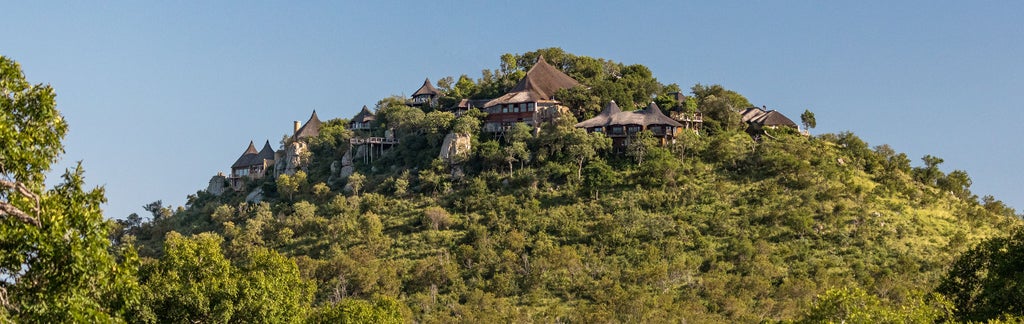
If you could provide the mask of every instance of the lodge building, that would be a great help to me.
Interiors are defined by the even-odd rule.
[[[484,108],[488,114],[482,130],[489,132],[503,132],[516,123],[521,122],[533,127],[555,114],[552,110],[557,111],[560,102],[555,99],[555,93],[559,90],[580,86],[579,82],[547,63],[541,55],[537,62],[515,86],[507,93],[484,104]]]
[[[623,148],[629,144],[630,138],[643,131],[650,131],[663,145],[674,141],[678,134],[685,129],[684,125],[677,121],[664,115],[659,107],[653,101],[644,109],[628,112],[623,112],[614,101],[610,101],[597,116],[576,124],[575,127],[584,129],[590,132],[596,132],[603,133],[613,140],[613,147],[617,149]]]

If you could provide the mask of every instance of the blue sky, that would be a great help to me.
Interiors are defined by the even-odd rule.
[[[163,2],[43,3],[20,1],[4,5],[0,18],[0,54],[18,60],[31,82],[52,84],[58,94],[58,105],[71,125],[60,170],[82,159],[89,184],[106,186],[106,216],[121,218],[154,200],[181,206],[187,195],[204,188],[211,175],[227,170],[251,140],[276,144],[296,120],[305,120],[314,108],[322,118],[350,117],[385,96],[412,94],[426,77],[480,76],[480,70],[497,68],[500,55],[558,46],[571,53],[649,66],[660,81],[688,86],[718,83],[743,94],[755,104],[777,109],[795,119],[806,108],[816,113],[819,126],[812,133],[853,131],[872,145],[889,144],[921,164],[919,158],[928,153],[945,159],[943,170],[964,169],[973,177],[975,194],[991,194],[1017,208],[1024,208],[1024,171],[1017,166],[1024,153],[1017,139],[1024,95],[1024,2],[884,1],[757,1],[702,4],[674,1],[629,2],[545,1],[321,2]]]

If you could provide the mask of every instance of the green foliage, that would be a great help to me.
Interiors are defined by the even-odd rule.
[[[999,318],[1001,316],[1024,316],[1023,300],[1024,292],[1024,238],[1024,229],[1017,227],[1008,237],[998,237],[987,240],[961,255],[952,266],[937,290],[949,297],[956,307],[956,313],[958,320],[985,321]]]
[[[371,301],[355,299],[344,299],[337,303],[319,308],[306,320],[306,323],[371,323],[394,324],[405,323],[404,309],[402,305],[393,299],[385,297],[381,297]]]
[[[940,295],[920,296],[913,296],[901,306],[896,307],[858,288],[829,289],[816,300],[809,310],[797,323],[931,323],[948,321],[952,319],[952,305]]]
[[[816,126],[816,121],[814,113],[809,110],[805,110],[800,116],[802,124],[804,125],[805,129],[809,130],[809,129],[817,127]]]
[[[108,238],[110,224],[103,221],[100,205],[106,201],[103,188],[86,190],[81,165],[64,173],[62,182],[52,189],[44,190],[45,175],[63,151],[62,140],[68,128],[56,107],[53,89],[47,85],[31,85],[26,81],[19,65],[9,58],[0,56],[0,174],[0,258],[0,322],[119,322],[121,317],[140,312],[139,291],[134,275],[138,260],[131,246],[115,249],[122,259],[117,263]]]
[[[125,221],[124,242],[135,235],[142,255],[153,270],[171,255],[163,237],[174,230],[197,238],[207,231],[223,233],[222,256],[236,282],[267,269],[247,266],[255,254],[252,251],[277,251],[266,258],[294,262],[298,278],[287,285],[302,286],[302,282],[316,282],[311,301],[300,298],[308,322],[384,321],[416,322],[776,322],[776,320],[916,322],[946,320],[952,307],[932,293],[955,256],[981,240],[1019,223],[1014,211],[990,196],[979,201],[969,192],[970,178],[964,173],[932,174],[928,165],[912,169],[909,158],[885,145],[872,147],[850,132],[807,137],[792,131],[774,131],[757,142],[744,132],[736,111],[751,105],[742,95],[717,85],[692,87],[693,95],[678,103],[666,93],[680,90],[657,82],[648,68],[575,55],[553,48],[502,56],[498,70],[485,70],[481,79],[441,79],[439,86],[452,103],[457,97],[493,98],[515,84],[540,56],[585,85],[555,94],[574,112],[532,127],[523,123],[500,135],[479,132],[485,114],[475,109],[458,116],[404,106],[405,98],[391,97],[378,102],[378,127],[393,128],[401,143],[371,162],[356,161],[357,172],[348,178],[351,195],[340,195],[313,184],[339,186],[324,173],[310,169],[305,184],[289,189],[294,178],[265,179],[253,185],[272,186],[280,192],[257,204],[244,203],[244,193],[227,193],[218,197],[197,195],[187,208],[144,223],[139,219]],[[667,109],[704,112],[706,123],[702,132],[682,131],[674,141],[664,141],[645,131],[629,141],[624,153],[611,150],[611,139],[572,127],[580,119],[596,114],[600,103],[614,98],[626,111],[653,99]],[[438,158],[440,139],[451,131],[473,136],[471,152],[447,164]],[[312,159],[333,158],[348,148],[343,134],[326,139]],[[229,294],[231,319],[257,310],[242,310],[245,293]],[[270,310],[288,307],[274,302],[261,314],[278,314]],[[286,291],[264,282],[265,290],[283,295]],[[282,278],[297,278],[287,263]]]
[[[144,268],[141,277],[146,292],[145,303],[151,308],[151,314],[136,320],[166,322],[207,322],[224,323],[231,322],[264,323],[298,322],[304,318],[306,309],[312,300],[313,283],[300,278],[295,262],[271,250],[252,246],[239,252],[238,265],[233,265],[220,249],[224,239],[215,234],[205,233],[189,238],[171,231],[167,236],[165,251],[166,255],[158,262]]]

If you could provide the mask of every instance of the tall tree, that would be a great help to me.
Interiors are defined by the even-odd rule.
[[[816,121],[814,113],[809,110],[806,110],[800,115],[802,123],[807,130],[811,129],[816,127]]]
[[[63,175],[64,182],[49,190],[44,190],[45,174],[63,151],[62,140],[68,127],[56,108],[54,90],[48,85],[31,85],[26,81],[19,65],[9,58],[0,56],[0,169],[0,247],[0,322],[15,321],[46,322],[112,322],[124,315],[140,308],[132,263],[136,261],[133,251],[127,251],[124,264],[118,264],[109,252],[108,227],[101,216],[100,204],[106,201],[103,188],[85,190],[81,165]]]

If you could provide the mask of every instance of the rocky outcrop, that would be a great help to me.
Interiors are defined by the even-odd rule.
[[[471,150],[471,144],[472,140],[470,135],[468,134],[449,133],[444,139],[438,157],[448,164],[458,164],[466,160]]]
[[[277,175],[284,174],[292,175],[298,170],[304,167],[309,154],[306,143],[300,141],[296,141],[287,145],[286,149],[278,152],[275,156],[275,172]]]
[[[249,193],[246,197],[246,202],[253,203],[258,203],[262,201],[263,197],[263,192],[262,188],[256,188],[256,189]]]
[[[208,186],[206,190],[207,192],[216,196],[219,196],[225,192],[227,185],[227,179],[223,173],[219,173],[210,179]]]

